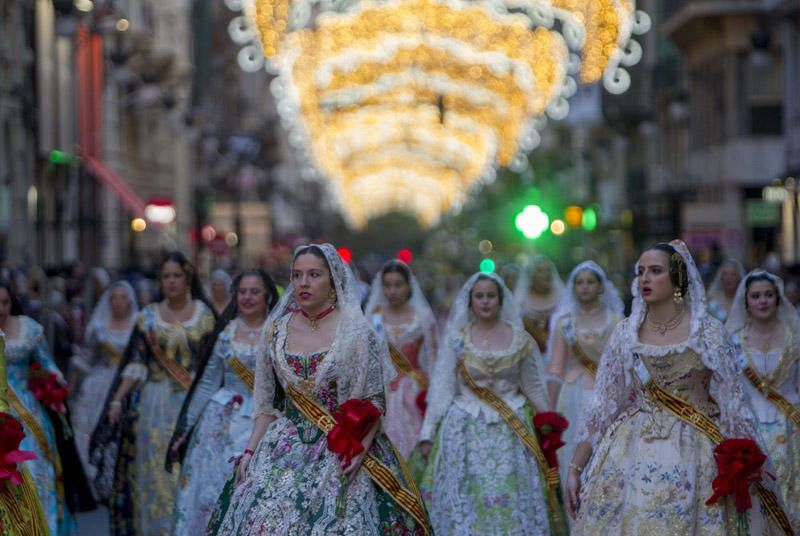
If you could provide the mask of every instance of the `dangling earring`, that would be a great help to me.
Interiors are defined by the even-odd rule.
[[[680,288],[678,287],[677,286],[673,294],[673,300],[676,306],[682,306],[683,304],[683,294]]]
[[[335,290],[336,289],[331,288],[328,295],[331,303],[331,305],[335,305],[337,301],[337,294]]]

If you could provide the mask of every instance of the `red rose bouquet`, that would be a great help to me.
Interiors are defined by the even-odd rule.
[[[533,419],[533,423],[539,438],[541,448],[550,467],[554,468],[558,468],[557,450],[566,444],[562,439],[562,434],[568,427],[568,421],[561,415],[555,412],[549,411],[536,414]]]
[[[29,460],[36,459],[36,454],[30,451],[25,451],[19,450],[20,443],[25,436],[22,425],[15,418],[9,414],[4,412],[0,412],[0,485],[4,485],[6,481],[10,481],[13,485],[18,485],[22,483],[22,476],[18,470],[17,464]]]
[[[751,439],[726,439],[713,450],[718,469],[718,475],[712,482],[714,493],[707,501],[707,505],[715,504],[720,498],[729,495],[734,497],[737,511],[743,513],[750,509],[752,505],[749,489],[750,484],[761,481],[764,472],[761,468],[768,457],[761,452],[757,444]]]
[[[427,407],[426,397],[427,399],[427,390],[423,390],[418,393],[415,399],[416,405],[424,417]]]
[[[28,386],[38,400],[46,407],[60,414],[66,413],[65,401],[68,395],[68,389],[60,383],[56,374],[42,369],[39,363],[35,362],[30,365],[28,382]]]
[[[338,455],[340,459],[349,465],[353,458],[364,450],[362,441],[370,431],[381,415],[380,410],[369,401],[352,399],[345,402],[335,410],[333,417],[337,423],[327,435],[328,449]]]

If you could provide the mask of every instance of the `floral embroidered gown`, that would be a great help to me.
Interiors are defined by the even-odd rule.
[[[90,448],[90,461],[98,467],[95,485],[100,494],[109,493],[109,506],[112,532],[117,535],[147,536],[171,534],[175,494],[177,487],[177,474],[165,471],[164,463],[169,441],[185,396],[187,392],[160,363],[153,351],[155,343],[167,360],[176,361],[189,372],[197,371],[203,346],[214,325],[214,314],[201,300],[194,300],[194,315],[185,323],[169,324],[160,317],[157,302],[140,310],[125,360],[110,392],[111,398],[122,378],[133,378],[139,380],[139,387],[129,395],[124,404],[123,414],[117,426],[109,425],[107,418],[107,408],[93,437]],[[114,466],[103,465],[103,461],[113,460],[118,451],[118,458]]]
[[[555,410],[564,416],[569,423],[569,427],[562,433],[562,439],[566,444],[558,450],[559,467],[562,482],[566,482],[569,466],[577,444],[575,438],[577,429],[580,428],[584,410],[593,393],[594,377],[576,358],[572,349],[573,343],[577,342],[588,358],[598,364],[606,343],[615,325],[620,320],[620,316],[611,310],[606,310],[605,325],[599,328],[582,327],[576,323],[573,315],[559,319],[555,327],[562,335],[568,347],[568,357],[564,370],[554,370],[552,361],[548,372],[550,376],[555,376],[561,384]]]
[[[75,534],[76,530],[75,522],[63,499],[58,499],[56,483],[57,477],[63,480],[63,474],[57,476],[56,459],[59,455],[56,440],[56,433],[45,408],[38,400],[28,386],[30,367],[33,363],[38,363],[44,371],[55,373],[60,377],[62,376],[55,363],[47,346],[42,327],[32,319],[26,316],[19,316],[19,335],[15,338],[6,338],[6,349],[8,384],[39,425],[47,445],[46,451],[35,435],[15,413],[12,408],[11,412],[23,425],[26,436],[20,444],[20,450],[33,451],[38,459],[24,462],[32,476],[38,492],[49,530],[51,535]]]
[[[713,495],[712,482],[717,475],[712,442],[701,432],[653,403],[645,393],[634,369],[643,364],[657,383],[670,393],[683,399],[718,422],[724,437],[756,437],[751,411],[746,407],[741,384],[737,379],[732,345],[717,319],[707,316],[694,324],[692,335],[683,343],[660,346],[641,343],[630,318],[621,321],[610,338],[599,367],[594,402],[588,409],[578,440],[589,440],[594,446],[593,455],[583,472],[580,509],[572,530],[575,535],[613,534],[619,535],[666,534],[691,534],[697,536],[725,536],[736,533],[736,510],[732,500],[726,499],[708,507],[705,503]],[[749,515],[751,534],[778,534],[755,499]]]
[[[766,444],[776,476],[780,485],[786,511],[796,532],[800,532],[800,433],[792,420],[763,394],[744,376],[742,380],[753,406],[760,432]],[[754,367],[756,371],[792,405],[800,408],[800,342],[797,338],[800,334],[787,330],[785,346],[765,352],[749,347],[746,354],[742,353],[740,359]],[[740,352],[743,334],[741,330],[733,336]]]
[[[255,370],[256,358],[263,348],[261,344],[250,344],[234,340],[239,320],[234,320],[220,333],[211,356],[202,375],[196,385],[186,408],[185,416],[179,419],[178,434],[192,429],[186,454],[183,460],[175,503],[173,534],[180,535],[204,534],[221,491],[234,470],[229,458],[241,453],[245,447],[253,426],[253,399],[251,389],[235,371],[231,364],[234,358],[251,371]]]
[[[268,355],[257,363],[254,413],[276,416],[261,440],[249,465],[246,479],[234,490],[228,484],[209,527],[211,534],[230,535],[328,536],[333,535],[422,535],[423,528],[386,493],[378,487],[362,467],[354,475],[346,489],[345,513],[337,516],[336,505],[343,483],[341,465],[336,455],[328,450],[325,434],[305,418],[289,399],[282,396],[284,387],[291,384],[305,390],[312,389],[315,400],[331,413],[342,402],[339,390],[352,388],[351,380],[357,373],[348,366],[347,359],[351,357],[339,353],[340,340],[336,339],[329,350],[307,355],[294,354],[287,346],[289,314],[278,320]],[[369,400],[382,410],[384,403],[380,340],[366,325],[350,336],[375,358],[368,361],[364,389],[367,396],[357,398]],[[397,454],[385,434],[378,434],[369,452],[385,464],[407,488],[412,485],[402,472]]]
[[[79,454],[88,478],[92,481],[96,475],[96,467],[90,463],[88,458],[89,444],[93,432],[100,419],[104,406],[100,401],[104,401],[107,397],[130,337],[131,329],[113,330],[105,326],[92,331],[85,345],[92,359],[88,361],[76,355],[71,361],[72,366],[80,368],[85,375],[71,405],[73,429]]]
[[[535,413],[531,400],[547,408],[544,390],[536,363],[540,357],[534,340],[520,327],[515,326],[512,343],[509,348],[497,351],[480,350],[470,341],[467,329],[443,343],[450,346],[440,353],[428,400],[429,404],[420,440],[435,439],[421,487],[428,506],[435,534],[488,536],[547,535],[551,533],[543,478],[536,460],[498,413],[475,395],[457,371],[457,362],[463,360],[477,385],[490,389],[515,411],[533,433],[532,418]]]
[[[402,456],[407,460],[416,445],[424,417],[423,412],[417,401],[422,389],[414,379],[404,374],[399,374],[386,385],[386,412],[384,423],[387,434]],[[410,323],[401,325],[388,325],[383,322],[382,316],[378,312],[372,320],[379,334],[383,335],[405,355],[412,367],[420,372],[425,378],[429,378],[433,364],[435,353],[435,324],[424,325],[417,314]]]

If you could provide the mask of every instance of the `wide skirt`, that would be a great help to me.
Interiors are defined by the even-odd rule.
[[[737,511],[729,497],[709,506],[704,503],[713,495],[712,482],[717,473],[712,442],[695,428],[660,409],[647,404],[646,409],[633,408],[623,413],[605,433],[583,475],[580,509],[577,520],[572,526],[572,535],[612,534],[616,535],[679,534],[698,536],[726,536],[736,534]],[[750,535],[777,534],[776,530],[769,525],[756,497],[749,515]]]
[[[453,403],[441,422],[422,484],[423,495],[426,499],[434,532],[438,535],[513,536],[535,536],[551,534],[545,491],[536,460],[504,421],[488,423],[481,417],[476,418]],[[532,410],[527,403],[517,412],[524,423],[531,423]]]
[[[772,423],[759,423],[760,432],[766,444],[775,474],[778,479],[787,515],[791,521],[795,532],[800,533],[800,432],[790,419],[783,414],[779,414],[779,420]]]

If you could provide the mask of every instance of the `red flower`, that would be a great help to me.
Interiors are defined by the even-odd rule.
[[[234,407],[239,408],[243,402],[243,398],[241,394],[236,394],[232,397],[231,402]]]
[[[743,513],[750,509],[752,505],[749,489],[751,483],[760,482],[764,472],[760,469],[768,457],[761,452],[757,444],[751,439],[727,439],[718,445],[714,450],[714,454],[718,468],[718,476],[711,482],[715,493],[707,500],[706,505],[715,504],[719,499],[727,495],[732,495],[735,500],[737,511]]]
[[[415,400],[416,405],[424,417],[426,412],[427,404],[426,400],[427,396],[427,390],[421,390],[418,394]]]
[[[555,412],[549,411],[536,414],[533,419],[533,423],[539,437],[541,448],[549,465],[553,468],[558,468],[557,450],[565,445],[561,437],[563,433],[568,427],[568,421],[561,415]]]
[[[382,413],[371,401],[352,399],[345,402],[335,410],[333,417],[337,423],[327,436],[328,450],[338,454],[339,458],[349,464],[353,458],[362,452],[364,448],[361,442],[366,436],[380,417]]]
[[[68,395],[68,389],[58,381],[58,376],[54,373],[42,370],[39,363],[35,362],[31,364],[28,382],[28,386],[38,400],[45,406],[59,413],[66,413],[66,408],[64,403]]]
[[[28,460],[37,459],[34,452],[18,450],[19,445],[25,435],[22,425],[11,415],[4,412],[0,412],[0,484],[9,481],[14,484],[17,485],[22,483],[22,477],[17,468],[17,464]]]

